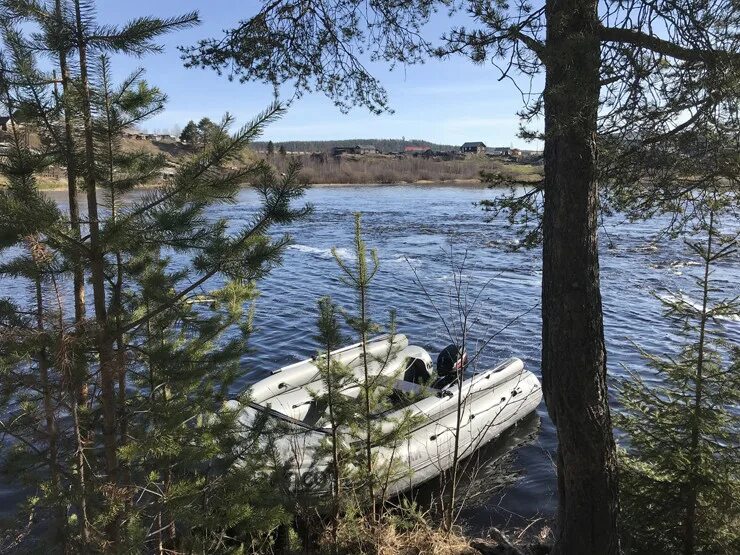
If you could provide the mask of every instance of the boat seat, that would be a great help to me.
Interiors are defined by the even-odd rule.
[[[328,406],[326,402],[317,402],[316,400],[312,400],[309,406],[309,409],[306,415],[302,420],[302,422],[310,426],[316,426],[321,418],[324,414]]]
[[[393,390],[403,393],[413,395],[418,395],[422,393],[425,389],[425,387],[419,384],[404,380],[396,380],[393,386]]]

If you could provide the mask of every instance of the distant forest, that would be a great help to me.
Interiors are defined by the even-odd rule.
[[[458,149],[460,145],[448,145],[438,144],[423,140],[407,139],[345,139],[341,140],[305,141],[288,141],[280,142],[272,141],[277,150],[282,144],[286,151],[293,152],[329,152],[334,146],[374,145],[380,152],[399,152],[406,146],[424,146],[436,150],[449,150]],[[253,149],[257,151],[263,151],[267,149],[268,141],[259,141],[252,143]]]

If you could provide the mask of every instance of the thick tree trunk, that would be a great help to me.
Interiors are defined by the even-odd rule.
[[[599,95],[600,47],[598,37],[597,0],[549,0],[547,4],[547,46],[545,99],[545,185],[542,310],[543,320],[542,368],[544,393],[549,413],[557,428],[559,509],[554,553],[572,555],[614,554],[619,552],[617,529],[618,502],[616,457],[607,395],[606,370],[597,240],[596,130]]]

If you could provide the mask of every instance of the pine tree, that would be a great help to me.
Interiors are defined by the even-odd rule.
[[[251,311],[245,314],[244,307],[255,301],[258,292],[251,281],[234,280],[198,300],[207,302],[182,303],[154,317],[137,336],[139,350],[132,366],[135,391],[128,400],[134,418],[129,429],[130,439],[120,452],[131,472],[135,499],[124,520],[128,527],[126,537],[131,549],[170,550],[189,552],[218,552],[242,544],[250,548],[278,525],[287,522],[287,514],[276,497],[280,489],[262,474],[264,462],[269,455],[269,443],[237,440],[238,418],[246,398],[223,410],[223,405],[235,380],[243,377],[246,370],[240,366],[251,330]],[[156,304],[162,286],[173,290],[185,275],[169,272],[164,259],[141,260],[142,298]]]
[[[101,231],[97,190],[96,154],[93,121],[93,108],[88,57],[98,51],[112,50],[126,54],[138,54],[158,48],[152,41],[162,34],[192,25],[197,20],[193,14],[167,20],[144,18],[135,20],[121,28],[102,28],[96,23],[94,5],[83,0],[73,0],[74,18],[71,30],[80,70],[79,85],[84,142],[84,179],[87,201],[89,237],[89,254],[90,280],[92,285],[94,314],[97,327],[95,340],[100,369],[100,407],[102,415],[102,438],[105,457],[105,472],[107,480],[106,510],[105,514],[106,540],[114,546],[118,543],[119,525],[117,507],[120,503],[119,492],[116,487],[119,475],[117,450],[118,446],[116,418],[117,403],[115,389],[117,377],[120,373],[114,351],[115,335],[111,330],[110,316],[107,304],[106,279],[106,247]]]
[[[230,133],[231,117],[214,126],[200,152],[185,162],[168,185],[131,199],[123,196],[134,186],[155,176],[163,160],[138,153],[122,153],[121,132],[162,108],[164,96],[135,73],[119,85],[111,83],[108,51],[136,54],[159,49],[153,38],[196,21],[194,14],[169,20],[140,18],[122,27],[96,25],[91,3],[43,3],[19,1],[3,6],[4,37],[13,57],[2,65],[3,102],[12,111],[19,104],[31,115],[26,128],[44,137],[42,152],[30,151],[18,132],[16,147],[1,160],[10,185],[0,196],[2,248],[13,247],[27,253],[4,264],[2,271],[33,284],[35,308],[5,300],[0,306],[3,325],[0,384],[3,396],[2,431],[15,455],[7,460],[33,488],[26,505],[34,531],[13,543],[32,541],[38,528],[60,531],[52,544],[65,551],[141,549],[154,543],[199,551],[224,550],[226,538],[248,548],[285,517],[274,497],[264,450],[257,453],[237,442],[238,411],[222,410],[228,387],[242,371],[237,363],[244,351],[250,323],[240,307],[255,301],[255,283],[277,263],[290,238],[270,234],[274,225],[289,223],[307,212],[291,205],[305,189],[297,183],[298,167],[294,165],[279,179],[262,163],[236,165],[242,151],[283,109],[275,104],[238,132]],[[35,189],[34,175],[58,159],[85,178],[89,223],[84,233],[77,233],[71,220]],[[205,214],[215,203],[232,202],[245,182],[257,189],[263,204],[253,220],[241,228],[229,228],[225,221],[210,221]],[[81,269],[92,284],[94,314],[88,321],[66,314],[64,299],[54,282]],[[56,80],[35,68],[34,54],[47,53],[52,61],[78,56],[68,67],[68,91],[56,91]],[[44,31],[30,40],[10,26],[9,21],[37,21]],[[161,519],[168,526],[145,539],[141,530],[157,530]],[[147,486],[161,487],[167,496],[155,496]],[[205,310],[199,301],[203,293],[213,306]],[[70,193],[78,184],[70,177]]]
[[[331,430],[326,442],[317,450],[315,459],[320,460],[324,457],[329,457],[331,462],[327,470],[330,478],[331,510],[331,528],[333,551],[337,549],[339,519],[343,504],[347,504],[349,496],[344,490],[351,471],[349,467],[354,454],[341,436],[341,429],[355,428],[357,419],[354,400],[341,393],[354,385],[354,375],[348,367],[334,358],[331,353],[341,347],[342,337],[339,322],[339,309],[332,301],[330,297],[324,297],[318,301],[319,316],[317,320],[319,348],[316,364],[325,387],[325,393],[317,397],[316,402],[321,407],[326,407],[324,420]]]
[[[621,385],[620,398],[623,408],[616,424],[627,432],[627,451],[621,452],[623,522],[626,548],[635,553],[727,553],[740,551],[740,536],[737,525],[740,514],[740,457],[736,448],[740,423],[736,409],[740,399],[740,350],[727,344],[720,324],[722,318],[736,317],[740,312],[736,299],[713,299],[712,267],[736,252],[737,238],[722,237],[717,230],[715,215],[711,212],[705,242],[686,243],[702,262],[702,273],[695,283],[702,300],[696,305],[681,295],[663,298],[667,316],[681,321],[687,341],[676,356],[661,356],[643,352],[648,365],[661,379],[660,385],[651,385],[635,373]]]
[[[180,134],[179,139],[184,143],[191,145],[195,145],[198,140],[198,129],[194,121],[190,120],[186,125]]]
[[[366,492],[359,498],[362,508],[369,507],[373,523],[381,516],[377,503],[378,499],[383,499],[389,485],[401,477],[399,463],[393,456],[398,442],[405,439],[409,431],[419,421],[407,414],[396,422],[376,417],[392,407],[391,400],[393,377],[384,376],[383,372],[398,353],[399,349],[396,339],[395,311],[390,310],[388,323],[382,326],[372,320],[369,308],[369,290],[380,265],[376,250],[371,249],[369,256],[362,236],[361,213],[355,213],[354,260],[350,263],[340,256],[336,248],[331,251],[342,273],[340,280],[356,292],[355,314],[345,312],[346,323],[356,335],[361,345],[361,377],[351,379],[360,392],[358,397],[360,408],[349,423],[349,429],[361,446],[355,453],[353,464],[356,474],[352,479],[359,485],[354,490]],[[388,348],[378,355],[371,355],[367,349],[370,336],[385,330],[388,337]],[[378,456],[378,448],[383,449],[388,456]]]
[[[222,165],[233,158],[256,132],[280,110],[275,107],[232,137],[226,133],[230,120],[223,121],[216,141],[182,167],[171,184],[120,210],[120,215],[105,228],[110,243],[123,245],[125,272],[132,290],[126,295],[120,330],[128,335],[126,343],[136,346],[127,367],[136,391],[126,401],[129,417],[127,444],[119,449],[131,474],[133,504],[117,506],[127,527],[127,541],[138,544],[143,529],[162,529],[155,540],[168,548],[209,550],[222,548],[224,527],[235,526],[253,533],[270,530],[285,517],[269,490],[272,486],[259,477],[266,457],[235,444],[238,408],[224,414],[221,409],[230,385],[246,371],[237,364],[244,355],[250,324],[242,318],[241,307],[257,297],[253,282],[263,276],[279,258],[289,238],[270,239],[268,232],[274,223],[286,223],[305,213],[289,206],[304,190],[296,182],[298,168],[294,167],[280,180],[261,165],[224,172]],[[226,222],[206,222],[203,212],[215,202],[230,202],[245,179],[257,180],[264,207],[252,223],[241,230],[227,232]],[[191,257],[193,262],[185,269],[162,254],[163,249]],[[216,275],[227,279],[227,285],[205,295],[201,292]],[[204,300],[212,304],[212,311],[196,309]],[[215,457],[219,460],[212,474],[204,473]],[[240,339],[226,339],[236,330],[240,330]]]
[[[57,390],[64,377],[52,366],[64,344],[56,332],[54,322],[46,321],[51,317],[62,318],[57,277],[60,273],[58,260],[44,243],[55,235],[60,225],[61,215],[54,202],[43,197],[36,188],[35,175],[54,161],[53,155],[32,152],[15,122],[10,120],[10,147],[0,161],[0,172],[7,181],[7,188],[0,193],[0,248],[15,247],[15,252],[0,265],[0,275],[30,281],[33,300],[27,308],[10,299],[0,301],[0,320],[4,327],[13,331],[0,337],[0,433],[10,448],[4,454],[2,464],[12,474],[24,472],[29,485],[39,493],[25,504],[25,511],[30,514],[40,513],[50,524],[46,540],[51,544],[64,543],[66,522],[63,492],[69,485],[60,448],[63,442],[58,425],[60,408]],[[7,59],[0,56],[0,103],[10,113],[15,113],[15,107],[25,100],[14,85],[20,77],[8,67]],[[59,308],[58,314],[49,307],[53,303]]]
[[[96,116],[93,122],[96,154],[96,181],[105,193],[103,204],[108,212],[111,226],[115,226],[122,203],[122,197],[137,185],[144,184],[158,177],[165,160],[163,156],[154,156],[143,151],[124,154],[121,147],[122,134],[124,130],[140,123],[163,109],[166,98],[158,89],[149,87],[142,79],[143,69],[138,70],[126,78],[118,88],[113,86],[109,57],[104,54],[97,61],[92,101]],[[122,322],[124,318],[123,294],[125,266],[121,245],[111,244],[113,267],[111,272],[114,276],[110,294],[109,308],[114,327],[117,389],[117,426],[120,445],[125,445],[128,436],[126,402],[127,379],[126,344],[122,328]]]
[[[214,139],[214,135],[218,132],[218,126],[212,122],[209,118],[205,117],[197,123],[197,143],[201,148],[205,148],[206,145]]]

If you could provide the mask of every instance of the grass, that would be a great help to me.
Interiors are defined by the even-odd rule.
[[[375,184],[460,182],[475,183],[480,182],[480,171],[495,172],[511,178],[538,181],[542,175],[542,167],[503,161],[482,156],[455,160],[447,160],[436,158],[380,156],[343,156],[339,158],[328,156],[321,157],[306,155],[295,156],[291,155],[283,156],[275,155],[269,160],[278,171],[284,171],[291,160],[297,159],[303,164],[302,175],[308,184]]]
[[[429,514],[407,509],[390,511],[383,514],[378,521],[373,521],[366,515],[345,516],[340,519],[335,544],[332,538],[330,524],[319,533],[318,544],[309,549],[296,543],[290,553],[322,553],[378,555],[476,555],[495,553],[514,555],[542,555],[549,552],[553,539],[551,527],[542,519],[535,519],[522,529],[508,529],[505,534],[496,528],[490,528],[486,538],[468,537],[461,526],[455,526],[447,533]]]
[[[543,171],[542,166],[519,163],[483,156],[473,156],[462,159],[429,158],[397,155],[346,155],[336,158],[329,155],[284,155],[274,154],[267,161],[279,172],[284,172],[293,159],[302,163],[302,177],[306,183],[315,185],[334,184],[459,183],[480,183],[480,171],[498,174],[505,178],[533,182],[541,179]],[[171,162],[175,163],[192,154],[192,148],[178,144],[153,143],[149,141],[123,138],[123,149],[128,152],[143,151],[152,154],[162,154]],[[37,177],[38,187],[43,190],[62,190],[66,188],[65,168],[53,166]],[[247,150],[241,158],[244,163],[260,159],[263,155]],[[145,185],[148,187],[162,185],[157,182]],[[6,185],[0,179],[0,187]]]

